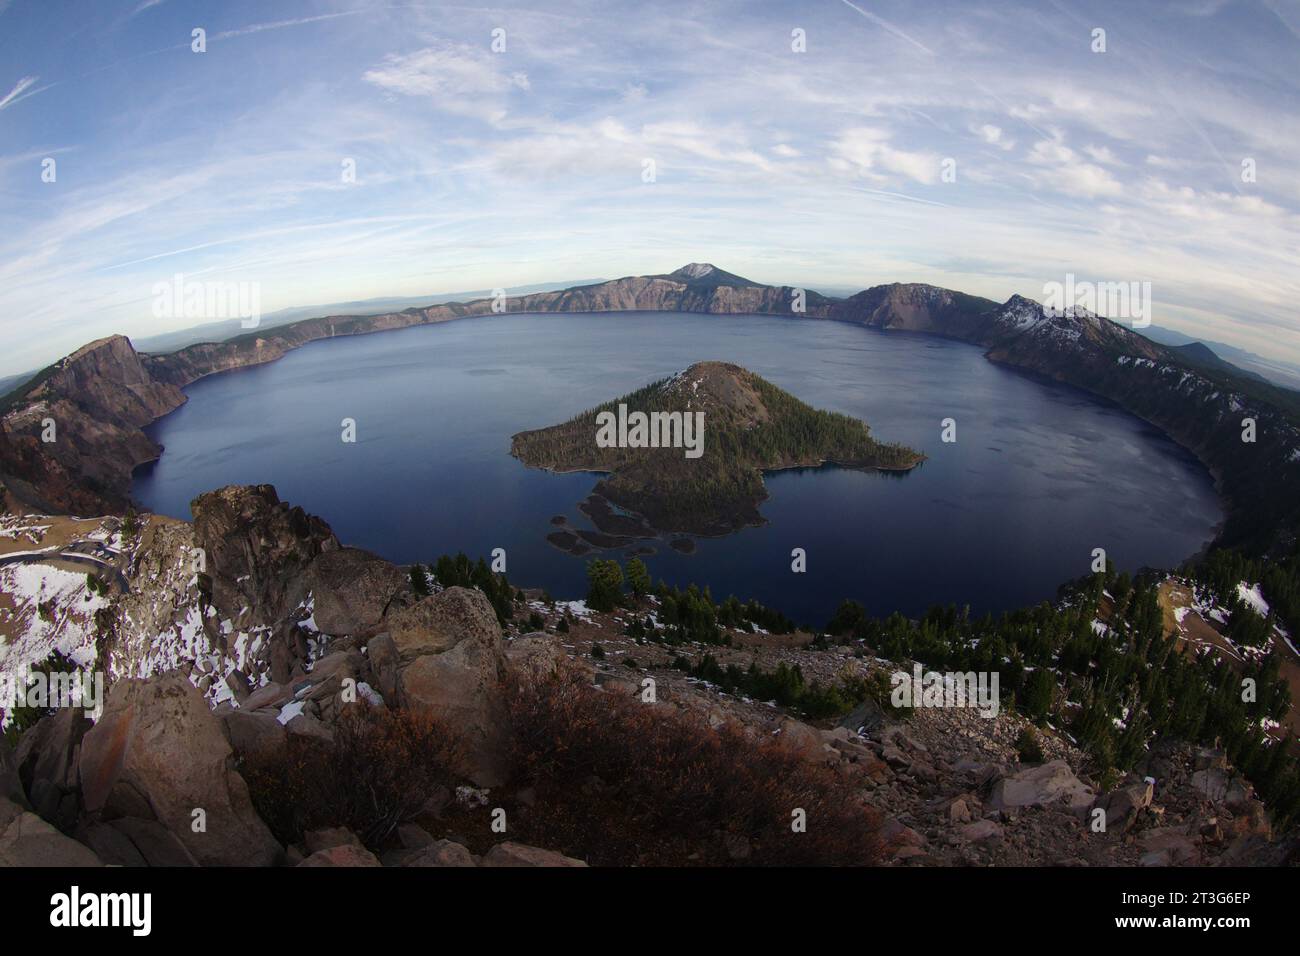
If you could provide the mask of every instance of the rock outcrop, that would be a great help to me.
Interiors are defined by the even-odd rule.
[[[317,629],[327,634],[369,637],[380,627],[395,602],[404,603],[410,592],[409,577],[392,564],[365,550],[347,547],[323,551],[313,559],[304,574],[301,587],[313,598],[313,616]]]
[[[33,809],[42,817],[60,828],[69,828],[75,823],[81,808],[78,775],[78,764],[82,741],[91,724],[80,709],[64,708],[38,722],[20,741],[13,759]]]
[[[459,730],[466,747],[464,774],[479,786],[496,786],[506,778],[506,721],[502,683],[506,675],[506,662],[499,625],[491,605],[481,591],[462,588],[453,588],[425,599],[402,615],[408,625],[413,618],[428,622],[425,632],[410,626],[407,646],[419,654],[399,672],[397,694],[400,706],[422,710]],[[421,632],[429,636],[426,641],[416,641]]]
[[[245,781],[231,766],[232,751],[218,718],[214,716],[197,690],[179,675],[165,675],[145,681],[118,681],[112,689],[102,718],[83,740],[79,768],[84,808],[108,821],[122,816],[157,821],[204,865],[272,865],[282,851],[252,807]]]
[[[211,579],[212,601],[224,614],[242,624],[250,621],[270,625],[283,621],[305,596],[304,575],[318,556],[341,546],[326,522],[280,500],[272,485],[229,486],[198,496],[191,504],[195,542],[205,553],[206,573]]]
[[[476,865],[474,858],[468,849],[460,844],[445,839],[431,842],[405,858],[400,865],[406,867],[472,867]]]
[[[381,867],[381,863],[374,855],[362,847],[350,844],[341,845],[317,851],[297,865],[301,867]]]
[[[501,629],[490,603],[480,590],[461,587],[451,587],[392,614],[387,621],[387,629],[401,661],[408,662],[425,655],[438,654],[451,649],[467,637],[483,645],[500,644]]]
[[[1095,798],[1094,791],[1078,779],[1066,761],[1056,760],[1022,771],[995,782],[988,804],[998,810],[1027,807],[1064,806],[1074,810],[1084,810],[1091,806]]]
[[[10,801],[0,798],[0,867],[96,867],[103,864],[94,852],[82,844],[64,835],[36,814],[22,809]]]
[[[568,857],[556,852],[511,842],[504,842],[493,847],[484,855],[482,866],[487,867],[584,867],[588,865],[583,861]]]
[[[7,800],[22,808],[27,808],[27,801],[12,748],[4,737],[0,735],[0,799]]]

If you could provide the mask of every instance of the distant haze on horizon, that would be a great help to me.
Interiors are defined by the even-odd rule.
[[[557,2],[536,10],[354,0],[233,0],[212,6],[181,0],[0,0],[0,376],[34,369],[114,331],[139,339],[221,318],[155,316],[152,289],[179,274],[201,283],[257,283],[263,315],[297,306],[668,272],[697,260],[760,282],[836,290],[921,281],[1002,301],[1015,292],[1040,300],[1049,281],[1151,282],[1154,324],[1295,363],[1300,354],[1300,0],[1155,0],[1151,3],[979,2],[665,3]],[[192,51],[194,29],[203,28],[206,52]]]

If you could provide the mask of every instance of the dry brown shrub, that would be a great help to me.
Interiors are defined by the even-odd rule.
[[[777,739],[755,740],[730,724],[716,731],[695,716],[660,705],[643,704],[638,697],[599,691],[581,674],[563,673],[545,679],[512,683],[508,688],[516,787],[531,787],[534,796],[511,813],[511,839],[558,850],[596,865],[712,865],[738,862],[753,865],[873,865],[881,860],[880,816],[863,804],[851,783],[832,769],[811,765]],[[806,812],[807,832],[792,832],[792,812],[799,807]],[[750,856],[733,860],[726,847],[740,844],[747,839]]]
[[[418,817],[432,793],[440,787],[454,788],[460,781],[451,768],[456,766],[461,747],[451,733],[424,713],[408,710],[390,710],[359,703],[349,707],[333,726],[332,744],[290,734],[286,756],[272,765],[251,765],[243,769],[257,810],[283,844],[299,842],[306,830],[343,825],[356,833],[368,847],[378,850],[397,827]]]

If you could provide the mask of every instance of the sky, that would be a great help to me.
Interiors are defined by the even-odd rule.
[[[146,336],[202,322],[159,309],[158,284],[184,280],[257,289],[262,312],[321,303],[663,272],[700,260],[764,283],[856,289],[893,281],[928,282],[1000,300],[1018,292],[1041,300],[1049,281],[1150,282],[1154,323],[1286,361],[1300,360],[1300,0],[1125,0],[1119,3],[823,0],[646,4],[613,0],[490,7],[381,0],[0,0],[0,375],[35,369],[103,334]]]

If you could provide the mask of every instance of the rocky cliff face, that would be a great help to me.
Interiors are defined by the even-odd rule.
[[[106,420],[126,426],[142,427],[184,403],[184,395],[174,386],[154,380],[126,336],[115,335],[92,342],[68,356],[52,369],[47,378],[26,395],[31,400],[73,400],[80,408]]]
[[[104,496],[84,483],[83,479],[47,453],[39,439],[27,434],[9,434],[4,427],[0,427],[0,509],[7,513],[27,512],[92,514],[113,509]]]
[[[127,507],[131,472],[140,464],[156,459],[162,450],[140,430],[186,401],[179,387],[153,379],[126,337],[113,336],[90,343],[44,371],[20,393],[11,397],[2,422],[7,441],[0,445],[0,480],[8,498],[57,510],[122,511]]]
[[[998,328],[988,319],[998,305],[992,301],[924,284],[895,284],[876,286],[829,306],[826,317],[880,329],[930,333],[982,344],[990,344],[998,338]]]
[[[1249,379],[1230,366],[1217,369],[1191,363],[1175,352],[1116,322],[1079,308],[1051,314],[1040,303],[1016,294],[1002,305],[929,286],[894,285],[873,288],[832,306],[831,317],[883,329],[900,329],[941,335],[984,346],[991,361],[1078,387],[1109,400],[1155,425],[1198,457],[1212,474],[1226,504],[1227,518],[1219,542],[1256,551],[1286,552],[1293,546],[1300,523],[1300,403],[1280,388]],[[1246,419],[1255,422],[1254,441],[1242,441]]]
[[[144,365],[152,379],[177,387],[183,387],[211,374],[268,363],[305,344],[321,339],[397,329],[446,319],[428,317],[426,313],[415,310],[371,316],[332,316],[310,319],[263,331],[244,334],[221,342],[196,344],[173,353],[143,356]],[[490,312],[489,308],[463,314],[482,314]],[[457,317],[449,313],[446,318]]]
[[[302,598],[296,591],[299,577],[317,555],[340,548],[339,542],[326,522],[280,500],[272,485],[229,486],[201,495],[191,504],[195,541],[205,554],[205,572],[211,581],[213,604],[239,619],[238,623],[271,624],[289,615]]]
[[[506,298],[499,304],[490,299],[445,303],[421,309],[370,316],[329,316],[247,334],[218,343],[197,344],[166,355],[145,356],[145,364],[152,378],[182,387],[209,374],[274,361],[288,351],[318,339],[374,332],[490,314],[498,310],[513,313],[554,313],[620,311],[665,311],[713,314],[795,314],[796,292],[794,288],[763,286],[698,262],[668,275],[627,277],[598,284]],[[813,317],[828,317],[832,300],[813,291],[804,292],[805,314]]]
[[[1227,505],[1227,518],[1218,542],[1255,550],[1290,550],[1300,525],[1300,432],[1294,415],[1287,412],[1288,396],[1272,385],[1254,382],[1232,370],[1218,372],[1186,364],[1177,354],[1116,323],[1083,310],[1051,316],[1033,301],[1015,297],[992,315],[993,324],[1007,331],[987,353],[990,360],[1076,386],[1108,399],[1153,424],[1190,451],[1210,470]],[[1246,420],[1254,421],[1253,441],[1243,441]]]

